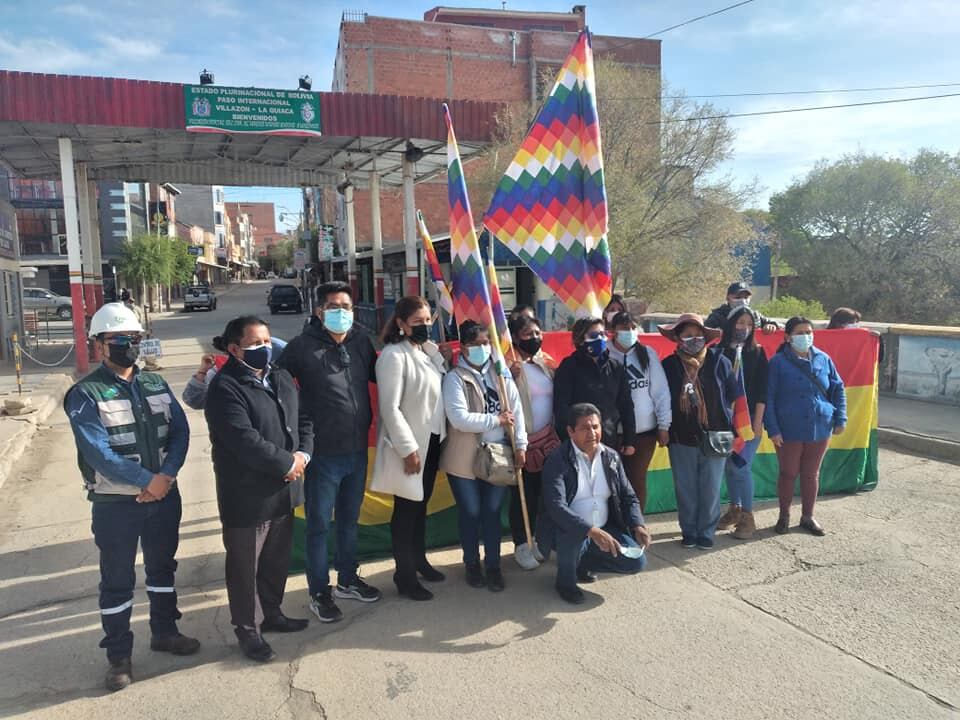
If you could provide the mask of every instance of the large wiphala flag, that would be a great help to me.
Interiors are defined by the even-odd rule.
[[[589,33],[585,30],[579,36],[537,118],[499,184],[483,222],[494,235],[529,266],[575,314],[598,316],[609,300],[611,292],[610,254],[607,241],[608,219],[592,50]]]

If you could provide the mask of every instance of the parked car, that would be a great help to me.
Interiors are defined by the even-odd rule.
[[[292,310],[298,313],[303,313],[303,299],[297,287],[293,285],[285,284],[279,284],[272,287],[268,295],[268,303],[271,314],[276,314],[282,310]]]
[[[273,271],[269,271],[266,275],[266,279],[277,279],[277,274]]]
[[[72,303],[71,298],[54,294],[50,290],[42,288],[23,288],[23,306],[26,311],[37,311],[39,316],[53,315],[62,320],[72,320]]]
[[[217,300],[215,292],[207,285],[194,285],[186,288],[184,295],[184,311],[192,311],[200,308],[204,308],[209,311],[215,310],[217,306]]]

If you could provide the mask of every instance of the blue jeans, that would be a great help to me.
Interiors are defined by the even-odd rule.
[[[487,569],[500,569],[500,545],[502,532],[500,516],[502,503],[508,489],[503,486],[497,486],[475,478],[466,478],[448,475],[449,483],[457,503],[458,513],[458,527],[464,563],[480,563],[479,544],[482,536],[484,548],[484,564]]]
[[[333,565],[338,573],[338,584],[345,585],[357,577],[358,519],[365,492],[368,458],[366,451],[338,455],[313,457],[306,469],[304,489],[307,526],[305,534],[306,572],[311,596],[329,589],[329,567],[328,532],[335,511],[336,548]]]
[[[730,503],[740,507],[746,511],[752,511],[752,507],[754,491],[754,484],[752,474],[752,463],[757,452],[761,440],[759,436],[746,443],[745,448],[738,454],[745,463],[742,467],[738,467],[732,459],[728,458],[725,467],[726,480]]]
[[[181,616],[178,610],[174,579],[177,564],[175,557],[178,546],[182,507],[179,491],[175,486],[161,501],[137,504],[133,499],[92,503],[92,530],[100,557],[99,605],[102,625],[105,635],[99,646],[107,651],[108,660],[116,661],[131,657],[134,637],[130,629],[130,622],[136,578],[135,563],[139,543],[143,552],[146,588],[150,604],[150,627],[152,635],[159,638],[172,636],[178,633],[176,622]]]
[[[576,575],[578,567],[583,570],[631,574],[639,572],[646,568],[647,561],[646,553],[639,558],[628,558],[621,555],[615,556],[600,550],[589,538],[581,539],[578,535],[558,531],[556,536],[557,572],[556,586],[563,588],[573,588],[576,584]],[[638,547],[638,544],[631,535],[607,525],[603,529],[615,538],[623,547]]]
[[[727,457],[707,457],[696,447],[672,443],[668,447],[678,507],[678,518],[682,535],[686,538],[697,540],[703,538],[712,540],[715,534],[716,526],[720,516],[720,492],[724,469]]]

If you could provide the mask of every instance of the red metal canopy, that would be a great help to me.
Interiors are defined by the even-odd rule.
[[[383,95],[320,93],[321,138],[219,133],[194,133],[186,131],[183,84],[123,79],[0,71],[0,160],[22,177],[56,177],[59,173],[57,138],[68,137],[73,141],[76,161],[86,163],[90,179],[237,185],[297,186],[319,185],[354,172],[359,185],[375,161],[382,183],[401,185],[401,159],[409,141],[425,152],[417,164],[417,178],[433,175],[445,168],[445,132],[440,99]],[[489,143],[495,115],[502,107],[499,103],[448,100],[455,121],[461,153],[466,159]]]

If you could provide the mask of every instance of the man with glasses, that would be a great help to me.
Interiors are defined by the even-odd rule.
[[[311,599],[310,608],[321,622],[331,623],[342,619],[342,614],[333,597],[370,603],[381,599],[380,591],[364,582],[357,571],[358,519],[364,496],[367,471],[368,439],[372,416],[368,383],[375,382],[375,348],[369,335],[354,327],[352,288],[344,282],[329,282],[317,288],[315,313],[301,334],[289,343],[277,363],[299,382],[302,407],[309,413],[314,425],[314,451],[306,472],[305,486],[306,532],[306,571]],[[336,540],[334,566],[338,574],[337,587],[330,587],[327,538],[334,513]]]
[[[99,646],[106,650],[109,666],[105,681],[108,691],[120,690],[132,682],[131,659],[134,641],[130,623],[136,579],[135,566],[138,544],[142,547],[150,609],[151,650],[187,656],[199,650],[200,642],[179,633],[176,622],[180,618],[174,581],[182,503],[175,480],[185,461],[189,442],[189,429],[185,415],[166,382],[158,375],[141,371],[136,366],[143,329],[136,315],[121,302],[104,305],[91,319],[89,334],[104,359],[101,366],[75,384],[66,394],[64,404],[77,444],[79,467],[92,508],[92,530],[100,555],[99,607],[105,636]]]

